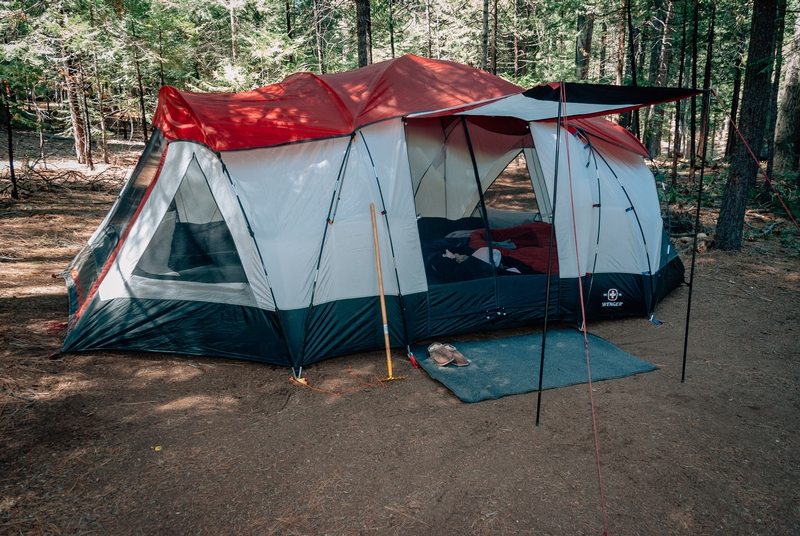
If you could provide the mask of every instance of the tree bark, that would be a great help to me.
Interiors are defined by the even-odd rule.
[[[287,37],[291,40],[293,37],[293,33],[291,17],[291,5],[290,0],[285,0],[285,13],[286,21]]]
[[[599,61],[598,80],[597,78],[598,83],[604,83],[605,75],[605,66],[607,53],[607,49],[608,27],[605,21],[603,21],[601,27],[601,31],[602,31],[600,40]]]
[[[673,147],[673,156],[671,182],[674,189],[677,185],[677,166],[681,144],[681,100],[676,100],[675,123],[675,127]],[[686,44],[686,17],[687,13],[686,6],[686,0],[683,1],[681,51],[679,74],[678,87],[683,87],[683,81],[685,66]]]
[[[77,162],[84,165],[87,161],[85,151],[85,129],[77,93],[76,83],[74,77],[75,68],[72,63],[72,59],[62,44],[61,52],[62,56],[62,76],[64,77],[68,103],[72,125]]]
[[[371,64],[371,28],[370,5],[370,0],[355,0],[356,5],[357,23],[358,59],[358,63],[359,67],[364,67]]]
[[[638,77],[636,61],[636,54],[634,38],[634,32],[632,20],[632,0],[627,0],[626,6],[626,10],[628,29],[629,58],[631,69],[631,85],[634,87],[638,87]],[[635,109],[632,113],[632,117],[633,127],[632,131],[637,138],[641,140],[641,136],[639,124],[639,110]]]
[[[231,40],[231,57],[232,63],[236,64],[237,56],[236,38],[235,19],[234,9],[235,5],[233,0],[229,0],[229,12]]]
[[[767,120],[767,131],[766,136],[768,145],[767,152],[768,156],[766,173],[769,178],[773,177],[776,123],[777,115],[778,97],[782,66],[782,61],[783,57],[782,53],[785,27],[785,20],[787,5],[787,0],[778,0],[777,26],[775,36],[774,55],[775,59],[774,66],[774,71],[770,88],[770,97],[769,110]],[[770,188],[769,183],[765,182],[764,187],[767,192]]]
[[[777,0],[755,0],[750,33],[750,39],[742,102],[740,129],[748,144],[757,155],[761,148],[769,99],[769,76],[768,67],[771,63],[774,45],[775,21],[777,10]],[[716,246],[723,250],[740,250],[742,244],[744,217],[748,192],[755,182],[758,166],[743,143],[737,143],[729,171],[716,231]]]
[[[388,0],[388,15],[389,19],[388,21],[390,38],[390,42],[391,58],[395,59],[395,51],[394,28],[394,11],[393,6],[394,0]]]
[[[498,20],[498,0],[493,0],[493,15],[492,28],[490,72],[495,75],[497,74],[497,42]]]
[[[84,141],[85,145],[86,164],[90,170],[94,170],[94,166],[92,156],[92,140],[90,114],[87,97],[87,90],[85,80],[84,71],[82,63],[82,57],[79,55],[79,74],[81,94],[83,99],[83,109],[85,117],[86,136]]]
[[[711,18],[708,38],[706,58],[703,83],[703,89],[709,89],[711,82],[712,56],[716,15],[716,6],[713,1],[711,4]],[[703,106],[701,110],[701,124],[706,124],[709,119],[707,115],[709,111],[707,107]],[[698,149],[698,155],[702,155],[703,151],[703,147],[701,145]],[[700,140],[700,144],[702,144],[704,140]],[[705,162],[701,162],[701,165],[705,165]]]
[[[313,0],[313,4],[315,32],[316,51],[319,74],[325,74],[322,38],[322,26],[321,15],[319,5],[320,0]]]
[[[163,52],[162,31],[159,27],[159,70],[161,87],[166,86],[165,80],[163,64]],[[95,56],[95,68],[96,66],[96,54]]]
[[[137,44],[135,40],[135,33],[134,36],[133,50],[134,58],[134,63],[137,80],[139,99],[140,105],[141,121],[144,143],[147,144],[149,140],[146,117],[144,97],[144,91],[141,73],[137,51]]]
[[[691,99],[690,130],[689,157],[690,166],[689,167],[689,181],[694,182],[696,154],[696,127],[697,99],[695,95]],[[691,88],[697,90],[697,71],[698,49],[698,35],[699,13],[699,0],[694,0],[693,19],[692,50],[692,83]]]
[[[581,80],[588,80],[589,76],[590,61],[592,44],[594,17],[592,13],[585,15],[581,13],[577,17],[578,34],[576,40],[576,54],[575,58],[576,66],[576,76]]]
[[[730,114],[731,118],[728,125],[728,136],[726,145],[725,156],[728,157],[732,156],[736,144],[738,140],[738,135],[733,124],[736,124],[740,98],[742,73],[742,67],[744,51],[744,46],[741,40],[738,46],[734,67],[733,95]],[[797,96],[800,97],[800,92]]]
[[[626,31],[625,14],[625,7],[627,4],[627,0],[622,0],[622,3],[619,14],[618,31],[618,47],[616,71],[616,85],[620,86],[623,85],[625,61],[625,35]]]
[[[800,119],[800,16],[796,18],[791,48],[788,54],[789,60],[786,70],[783,90],[781,96],[776,125],[775,140],[775,149],[774,168],[780,171],[788,171],[797,169],[798,163],[798,145],[797,141],[799,131],[798,126]]]
[[[488,26],[489,0],[483,0],[483,21],[482,44],[481,70],[487,71],[488,61],[488,37],[489,31]]]
[[[426,0],[425,8],[426,18],[427,42],[427,56],[429,59],[433,57],[432,52],[432,26],[430,12],[430,1]]]
[[[105,121],[106,117],[105,112],[102,83],[100,79],[96,53],[93,53],[95,79],[97,84],[98,104],[98,110],[100,117],[100,121],[101,139],[103,162],[107,164],[109,163],[109,159],[107,137],[107,133]]]
[[[3,106],[7,132],[7,145],[9,157],[9,162],[11,185],[11,195],[12,199],[19,199],[19,195],[14,165],[13,137],[12,124],[12,114],[10,104],[10,92],[7,80],[3,80],[2,92],[3,100]]]
[[[657,62],[657,67],[655,71],[654,85],[658,87],[665,87],[667,79],[671,55],[671,46],[670,39],[672,18],[674,14],[674,6],[672,0],[668,0],[667,5],[667,12],[664,21],[664,25],[662,35],[660,41],[660,51]],[[654,157],[661,154],[661,146],[663,125],[664,105],[657,105],[653,107],[652,116],[647,136],[647,148],[651,156]]]

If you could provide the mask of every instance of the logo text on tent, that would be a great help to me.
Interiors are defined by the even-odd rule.
[[[621,307],[623,304],[623,302],[617,300],[623,295],[616,288],[612,288],[607,290],[608,291],[602,295],[609,301],[602,302],[602,307]]]

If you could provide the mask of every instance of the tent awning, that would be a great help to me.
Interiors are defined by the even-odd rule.
[[[503,117],[513,117],[530,122],[556,119],[559,114],[559,102],[562,98],[561,91],[564,90],[564,106],[560,115],[571,118],[590,117],[626,112],[646,106],[679,100],[702,94],[700,90],[677,88],[615,86],[610,85],[557,82],[538,86],[523,92],[498,98],[488,103],[478,103],[466,105],[460,108],[412,115],[415,117],[431,117],[447,115],[473,115]]]

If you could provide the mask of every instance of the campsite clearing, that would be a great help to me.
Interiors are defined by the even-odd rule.
[[[107,213],[120,185],[58,181],[19,202],[0,199],[0,257],[0,288],[0,533],[45,534],[489,534],[598,534],[602,531],[586,384],[543,392],[542,425],[535,428],[536,393],[465,405],[395,351],[395,374],[410,378],[334,396],[289,383],[290,369],[225,359],[130,352],[70,353],[57,362],[46,358],[61,348],[68,305],[63,281],[50,276],[63,270]],[[800,530],[800,421],[796,418],[800,407],[800,263],[796,244],[791,249],[772,236],[746,242],[741,254],[707,251],[698,257],[686,384],[680,381],[687,288],[682,286],[660,303],[655,316],[665,324],[658,327],[641,318],[590,323],[589,331],[660,367],[660,371],[594,384],[609,532],[613,534],[797,534]],[[351,373],[371,383],[386,373],[382,350],[320,362],[303,369],[312,387],[337,392],[361,386]],[[493,338],[526,332],[516,330],[455,338]],[[119,156],[121,165],[129,165],[142,146]],[[760,219],[749,222],[760,228],[772,223]]]

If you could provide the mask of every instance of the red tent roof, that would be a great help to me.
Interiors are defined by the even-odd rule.
[[[434,60],[408,55],[349,72],[321,75],[298,73],[290,76],[279,83],[242,93],[201,93],[183,92],[166,85],[160,90],[153,125],[161,130],[167,139],[195,140],[219,151],[271,146],[300,141],[346,135],[367,124],[416,112],[438,110],[521,92],[521,88],[498,77],[455,62]]]

